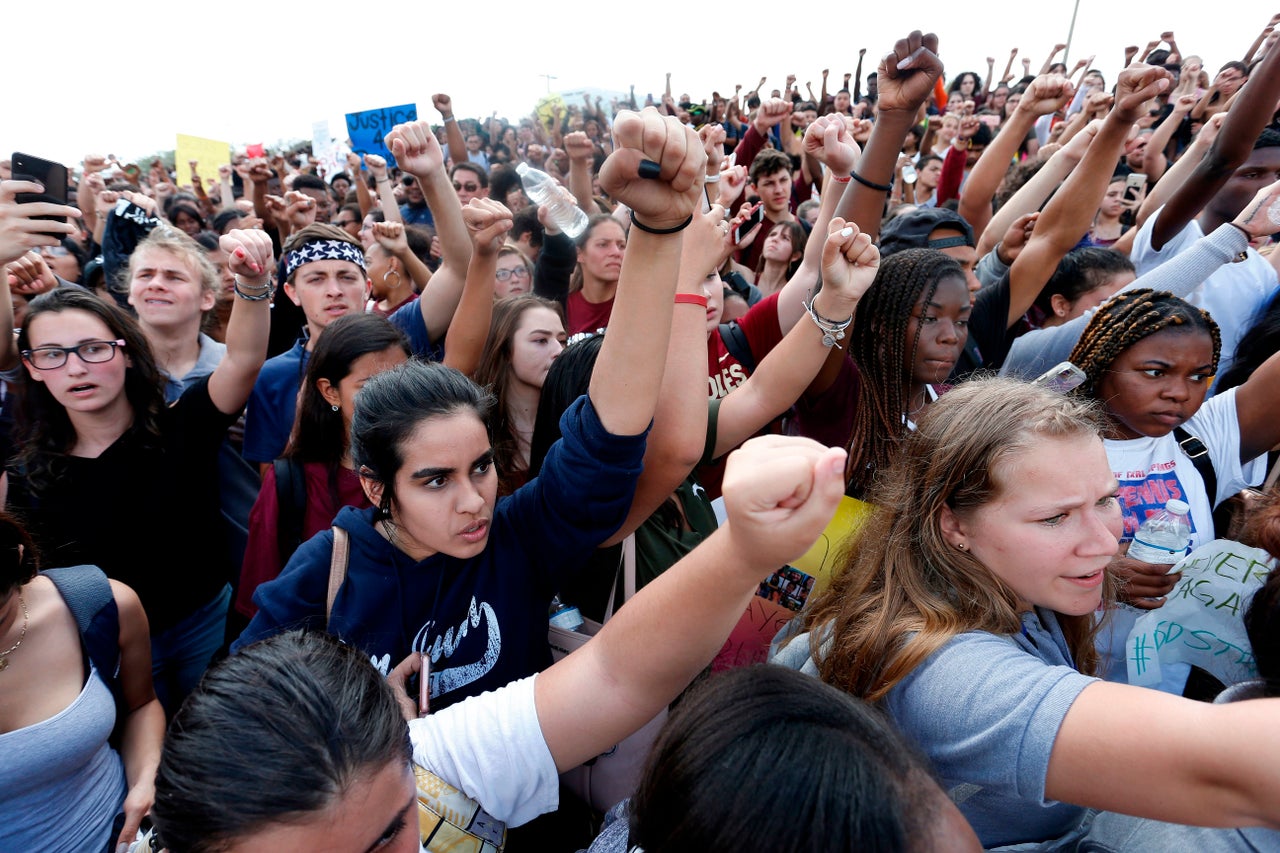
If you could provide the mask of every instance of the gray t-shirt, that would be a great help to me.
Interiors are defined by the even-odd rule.
[[[1021,633],[1011,636],[972,631],[955,636],[891,690],[883,704],[899,730],[928,756],[941,782],[978,835],[984,847],[1053,839],[1072,831],[1086,815],[1083,807],[1046,800],[1045,788],[1049,758],[1062,721],[1079,693],[1096,680],[1076,671],[1055,613],[1040,609],[1023,615]],[[808,655],[809,637],[802,634],[776,655],[773,661],[814,675],[817,671]]]

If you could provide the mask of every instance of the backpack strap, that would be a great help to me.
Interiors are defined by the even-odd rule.
[[[756,360],[743,330],[738,322],[720,323],[718,329],[719,333],[729,353],[741,364],[748,374],[754,373],[756,366]]]
[[[334,603],[339,590],[344,582],[349,562],[349,533],[342,528],[335,525],[332,529],[334,539],[330,567],[325,609],[325,623],[328,630]]]
[[[302,464],[289,457],[275,459],[273,463],[278,510],[277,541],[281,566],[286,564],[302,542],[307,501],[305,471]]]
[[[69,567],[49,569],[42,572],[55,586],[67,605],[77,624],[84,653],[110,690],[115,701],[117,712],[116,724],[111,737],[112,743],[118,743],[124,718],[128,712],[120,682],[119,613],[107,576],[100,568],[89,564]]]
[[[1217,476],[1206,446],[1199,438],[1191,434],[1182,427],[1178,426],[1174,428],[1173,432],[1179,446],[1192,463],[1200,475],[1204,483],[1210,505],[1216,507],[1217,499]]]

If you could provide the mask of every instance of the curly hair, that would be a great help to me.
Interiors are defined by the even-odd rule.
[[[910,345],[905,340],[912,309],[917,303],[931,300],[941,281],[949,277],[964,278],[963,270],[955,260],[934,249],[907,249],[885,258],[878,269],[874,282],[859,304],[852,331],[850,353],[862,376],[854,413],[853,428],[848,447],[847,479],[851,494],[860,494],[869,488],[875,471],[885,466],[907,432],[904,417],[908,411],[910,378],[922,327],[918,326]]]
[[[1212,372],[1216,373],[1221,351],[1221,338],[1218,326],[1206,311],[1196,308],[1169,292],[1138,288],[1116,294],[1095,312],[1068,359],[1086,374],[1086,381],[1074,392],[1094,399],[1103,375],[1120,354],[1139,341],[1168,328],[1206,331],[1212,339]]]

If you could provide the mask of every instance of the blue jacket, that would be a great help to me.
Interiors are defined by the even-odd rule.
[[[486,550],[466,561],[439,553],[417,563],[387,541],[374,528],[374,509],[343,508],[334,522],[351,534],[348,574],[334,604],[329,632],[361,648],[384,674],[413,651],[429,654],[433,711],[539,671],[551,663],[547,640],[549,603],[565,577],[582,568],[594,550],[621,527],[632,502],[644,452],[646,434],[618,437],[607,432],[586,395],[570,406],[561,419],[562,438],[550,449],[539,475],[515,493],[496,502]],[[302,545],[277,579],[261,586],[253,597],[259,611],[232,649],[294,627],[322,630],[333,536],[328,529]]]

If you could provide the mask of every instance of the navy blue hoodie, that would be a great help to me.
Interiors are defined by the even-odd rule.
[[[349,571],[334,604],[329,632],[366,652],[384,675],[412,651],[430,654],[432,711],[545,669],[550,663],[547,635],[549,603],[564,578],[581,569],[596,548],[621,527],[633,499],[648,434],[622,437],[608,434],[586,395],[570,406],[561,419],[562,438],[550,449],[539,475],[515,493],[496,502],[486,549],[478,556],[464,560],[438,553],[417,563],[376,532],[373,509],[344,508],[333,522],[350,533]],[[301,545],[278,578],[259,587],[254,599],[259,611],[231,650],[293,627],[322,630],[333,537],[327,529]]]

